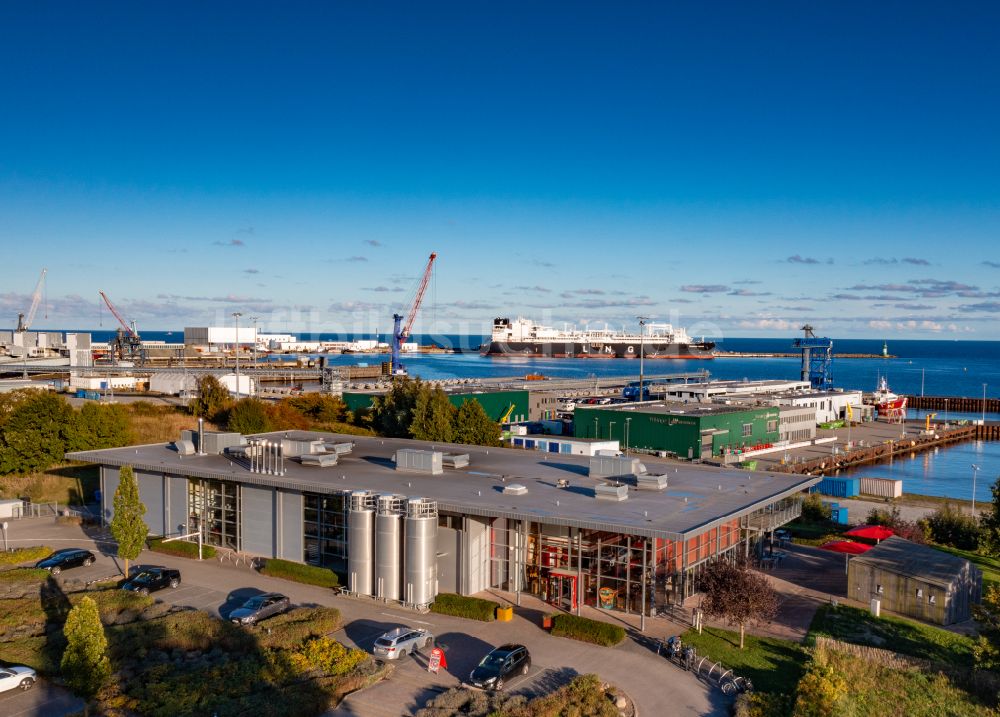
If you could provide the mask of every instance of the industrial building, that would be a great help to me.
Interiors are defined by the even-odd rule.
[[[744,381],[734,380],[717,380],[692,383],[657,385],[657,395],[662,389],[664,400],[707,402],[722,399],[761,397],[796,391],[806,391],[811,389],[809,381],[767,380]]]
[[[528,419],[529,392],[525,390],[471,390],[466,387],[442,387],[452,404],[458,409],[465,400],[475,400],[480,404],[491,419],[498,422],[520,422]],[[350,411],[355,411],[372,407],[375,396],[383,395],[385,391],[359,392],[346,391],[341,396]]]
[[[445,590],[471,595],[490,588],[534,595],[572,611],[584,604],[650,615],[654,607],[679,602],[694,592],[695,578],[707,561],[728,555],[749,553],[768,533],[801,514],[801,493],[818,480],[809,476],[742,471],[611,456],[550,455],[531,451],[295,431],[254,435],[187,431],[174,443],[72,453],[67,458],[100,465],[103,520],[110,520],[121,466],[134,467],[151,533],[176,535],[200,531],[207,543],[263,556],[327,566],[342,574],[351,593],[421,607]]]
[[[971,616],[971,607],[980,601],[982,588],[982,572],[968,560],[925,545],[917,544],[893,535],[862,554],[851,559],[848,565],[848,596],[866,604],[877,601],[880,609],[884,608],[895,613],[942,625],[948,625],[968,620]]]
[[[646,402],[619,406],[577,407],[574,418],[574,435],[578,437],[601,438],[620,440],[626,450],[661,451],[688,459],[707,459],[751,450],[779,442],[779,410],[775,407],[754,407],[717,404],[696,404]]]
[[[209,353],[226,350],[231,350],[237,345],[251,347],[257,343],[257,327],[252,326],[230,327],[184,327],[184,347]]]

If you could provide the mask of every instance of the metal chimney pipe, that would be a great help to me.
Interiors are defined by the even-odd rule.
[[[204,420],[201,416],[198,419],[198,455],[205,455],[204,444]]]

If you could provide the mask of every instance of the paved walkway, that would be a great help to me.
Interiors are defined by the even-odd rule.
[[[182,572],[182,587],[153,594],[160,601],[202,609],[225,617],[232,608],[258,592],[277,591],[288,595],[296,605],[322,605],[339,608],[346,624],[337,637],[347,643],[367,650],[378,635],[395,626],[415,624],[430,629],[447,656],[448,669],[435,676],[427,672],[425,657],[417,655],[405,659],[391,678],[360,693],[349,696],[333,714],[343,717],[386,717],[413,714],[431,695],[461,683],[485,652],[505,642],[518,642],[527,645],[532,655],[532,670],[523,681],[510,684],[510,690],[532,694],[547,691],[579,674],[594,673],[625,691],[634,701],[639,714],[690,717],[698,715],[728,715],[729,700],[714,687],[701,682],[654,654],[651,639],[633,632],[623,644],[615,648],[604,648],[549,635],[540,628],[541,610],[551,611],[548,605],[524,599],[512,623],[484,623],[434,614],[423,615],[370,600],[335,596],[331,591],[260,575],[248,567],[222,564],[215,560],[201,562],[144,551],[137,562],[179,568]],[[45,544],[54,547],[78,546],[104,550],[93,566],[65,571],[60,580],[95,580],[120,571],[103,534],[86,535],[79,526],[55,524],[50,518],[14,521],[8,534],[12,546]],[[681,627],[664,620],[648,620],[648,635],[665,635]]]

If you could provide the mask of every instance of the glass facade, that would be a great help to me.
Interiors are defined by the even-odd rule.
[[[240,526],[240,494],[239,485],[215,480],[190,478],[189,482],[188,499],[188,519],[186,532],[191,533],[201,531],[205,543],[210,545],[240,550],[239,534]]]
[[[303,559],[306,563],[346,571],[347,541],[347,527],[346,502],[343,494],[326,495],[303,493],[304,553]]]

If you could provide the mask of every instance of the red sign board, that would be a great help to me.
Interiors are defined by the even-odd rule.
[[[428,671],[437,674],[440,668],[448,669],[447,662],[443,650],[436,647],[432,651],[429,660],[428,667]]]

